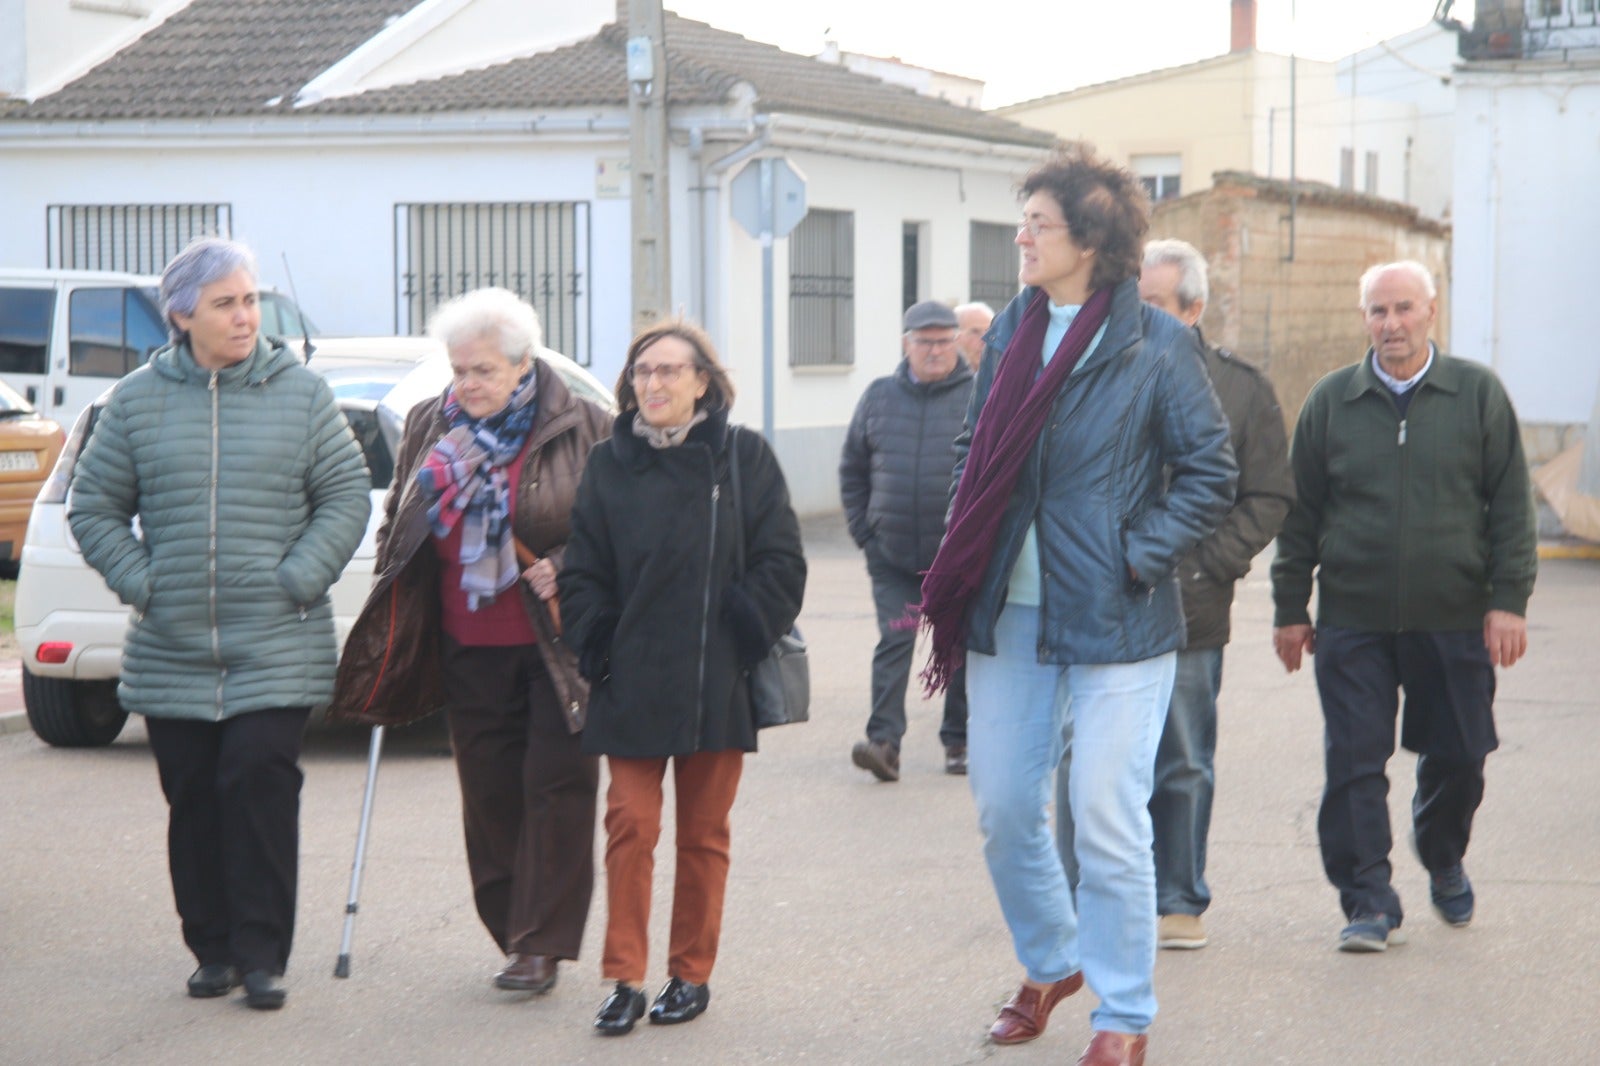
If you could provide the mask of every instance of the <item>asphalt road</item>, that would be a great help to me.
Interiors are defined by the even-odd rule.
[[[878,785],[847,756],[866,719],[868,663],[875,635],[864,568],[836,519],[806,524],[812,572],[802,625],[813,647],[813,722],[769,733],[748,765],[734,817],[734,857],[722,948],[710,1011],[694,1024],[601,1040],[587,1026],[605,991],[597,965],[606,904],[597,889],[583,960],[565,967],[556,991],[538,1000],[494,991],[487,980],[500,960],[472,910],[460,836],[457,787],[440,728],[428,725],[394,734],[380,774],[376,815],[349,980],[333,978],[365,769],[365,732],[319,730],[307,745],[298,933],[283,1013],[252,1013],[237,1000],[188,1000],[182,982],[194,966],[180,940],[164,864],[164,807],[138,720],[111,747],[89,751],[52,750],[23,730],[0,738],[0,1064],[224,1062],[418,1064],[470,1062],[936,1064],[1073,1062],[1088,1037],[1089,991],[1063,1004],[1039,1041],[1010,1049],[986,1045],[983,1034],[1019,976],[981,858],[966,782],[942,774],[935,706],[915,705],[900,784]],[[1596,655],[1600,562],[1546,560],[1530,615],[1532,648],[1525,662],[1502,674],[1498,705],[1501,736],[1468,864],[1478,890],[1478,918],[1468,930],[1446,929],[1427,909],[1425,875],[1402,845],[1394,856],[1411,942],[1376,957],[1334,952],[1341,917],[1319,865],[1313,824],[1320,783],[1320,721],[1310,672],[1286,676],[1270,655],[1264,567],[1242,585],[1225,669],[1216,809],[1210,852],[1210,948],[1160,956],[1150,1064],[1459,1064],[1599,1061],[1594,932],[1600,924],[1600,655]],[[662,981],[672,852],[660,850],[651,982]],[[1402,753],[1390,764],[1395,824],[1404,826],[1414,760]]]

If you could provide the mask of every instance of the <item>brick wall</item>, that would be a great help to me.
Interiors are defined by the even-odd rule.
[[[1414,208],[1313,183],[1302,183],[1294,210],[1293,256],[1290,260],[1289,184],[1234,172],[1217,173],[1213,188],[1155,206],[1150,237],[1178,237],[1199,247],[1209,263],[1210,300],[1201,325],[1208,340],[1231,349],[1269,374],[1291,429],[1311,385],[1331,370],[1355,361],[1366,349],[1367,339],[1358,306],[1360,275],[1374,263],[1414,258],[1432,269],[1440,290],[1440,311],[1433,338],[1442,350],[1449,350],[1449,228],[1421,217]]]

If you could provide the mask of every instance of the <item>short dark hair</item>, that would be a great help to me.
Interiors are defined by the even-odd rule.
[[[639,407],[630,372],[640,354],[658,341],[666,337],[674,337],[688,344],[693,351],[696,368],[708,376],[707,392],[696,401],[696,410],[731,409],[736,391],[719,359],[709,335],[698,325],[685,318],[675,317],[657,323],[640,332],[631,342],[615,388],[615,395],[619,410],[623,412],[634,411]]]
[[[1019,200],[1025,200],[1038,191],[1049,195],[1061,209],[1074,244],[1096,252],[1090,280],[1090,291],[1115,285],[1139,275],[1144,237],[1149,227],[1149,198],[1137,178],[1128,170],[1098,156],[1089,142],[1065,142],[1043,163],[1026,175],[1019,187]]]

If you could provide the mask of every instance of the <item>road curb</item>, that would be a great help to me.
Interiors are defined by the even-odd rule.
[[[29,731],[30,728],[25,711],[12,711],[10,712],[0,712],[0,736]]]

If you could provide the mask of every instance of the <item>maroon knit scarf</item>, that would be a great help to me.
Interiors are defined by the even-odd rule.
[[[983,579],[994,551],[999,525],[1023,465],[1041,431],[1059,391],[1108,316],[1113,287],[1096,290],[1078,313],[1048,364],[1039,372],[1039,360],[1050,319],[1043,290],[1030,302],[999,363],[995,380],[979,416],[945,536],[931,567],[924,575],[920,617],[932,635],[930,660],[920,676],[929,697],[945,689],[964,655],[968,606]]]

